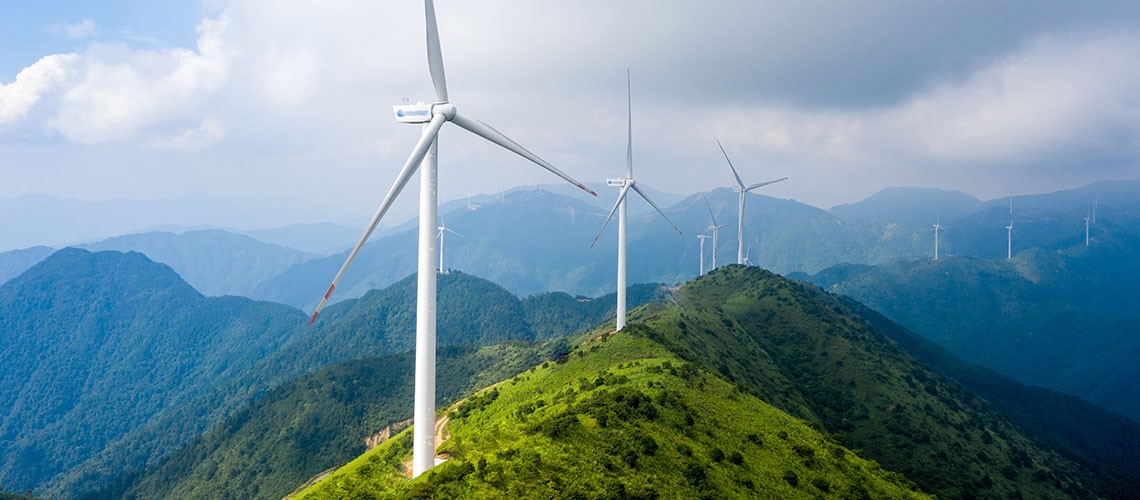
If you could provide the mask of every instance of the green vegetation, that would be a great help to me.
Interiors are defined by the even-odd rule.
[[[826,271],[806,279],[828,290],[854,298],[971,363],[977,363],[1019,381],[1075,395],[1140,422],[1140,363],[1134,362],[1140,354],[1140,336],[1135,334],[1140,317],[1136,304],[1140,303],[1140,262],[1134,249],[1140,248],[1140,238],[1127,239],[1123,231],[1089,249],[1080,244],[1054,253],[1031,249],[1016,255],[1012,261],[958,258]]]
[[[755,267],[729,266],[686,284],[675,297],[676,308],[643,311],[649,334],[685,359],[717,373],[751,393],[796,416],[814,422],[861,454],[905,475],[924,490],[946,497],[989,497],[1066,498],[1092,494],[1081,478],[1091,474],[1079,465],[1038,446],[1011,423],[952,380],[919,363],[837,297],[805,284],[789,281]]]
[[[692,364],[686,363],[643,335],[647,329],[634,326],[628,334],[605,336],[583,345],[558,362],[544,364],[469,398],[450,410],[449,439],[439,449],[450,457],[447,462],[413,481],[405,481],[404,463],[410,452],[409,431],[358,458],[297,497],[304,498],[738,498],[762,496],[772,498],[922,498],[901,475],[884,470],[850,452],[806,422],[795,419]]]
[[[357,360],[331,367],[278,387],[142,474],[88,496],[92,498],[281,498],[310,477],[352,459],[366,450],[366,438],[377,440],[383,432],[399,432],[412,410],[412,380],[414,357],[409,353]],[[543,344],[512,343],[480,348],[456,347],[443,349],[439,356],[438,392],[439,404],[449,404],[462,396],[565,352],[559,341]]]
[[[588,330],[613,317],[616,309],[616,292],[593,299],[579,296],[575,297],[563,292],[551,292],[528,297],[522,301],[527,320],[534,330],[537,338],[542,339],[566,336]],[[631,309],[648,303],[660,294],[663,284],[635,284],[627,288],[626,304]]]

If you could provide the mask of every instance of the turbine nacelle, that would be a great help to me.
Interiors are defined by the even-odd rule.
[[[393,111],[397,121],[403,123],[418,124],[429,123],[434,116],[439,115],[443,115],[446,120],[451,121],[457,114],[457,110],[455,106],[447,102],[441,103],[422,103],[406,104],[393,106]]]
[[[622,178],[618,179],[606,179],[607,186],[614,187],[623,187],[634,184],[634,180],[626,178]]]

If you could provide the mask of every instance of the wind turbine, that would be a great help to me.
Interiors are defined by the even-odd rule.
[[[717,267],[716,261],[717,257],[718,239],[718,235],[719,229],[727,226],[727,224],[722,225],[718,225],[710,205],[708,203],[706,198],[702,194],[702,198],[710,215],[712,221],[711,225],[707,226],[706,230],[711,230],[712,232],[713,245],[712,252],[712,260],[711,269],[715,270]]]
[[[421,474],[435,465],[434,420],[435,416],[436,311],[435,233],[437,229],[437,136],[444,123],[450,122],[525,158],[584,190],[596,196],[594,192],[485,123],[460,113],[449,100],[433,1],[425,0],[426,36],[428,66],[436,95],[436,102],[398,105],[393,107],[396,120],[402,123],[422,124],[421,136],[364,232],[337,273],[310,320],[312,324],[349,266],[417,169],[422,168],[420,175],[417,293],[413,458],[413,477]]]
[[[444,265],[444,233],[449,232],[457,236],[462,237],[462,235],[447,227],[442,221],[438,228],[438,232],[436,236],[439,240],[439,274],[447,274]]]
[[[626,321],[626,248],[627,220],[626,199],[628,192],[632,189],[654,208],[679,234],[683,234],[677,226],[670,221],[663,211],[636,184],[632,171],[633,167],[632,154],[632,123],[631,86],[629,73],[627,68],[627,112],[628,116],[627,143],[627,174],[625,178],[617,179],[607,179],[607,185],[621,188],[617,200],[591,244],[592,248],[616,212],[618,212],[618,254],[616,330],[620,332],[624,328]]]
[[[751,266],[752,264],[750,260],[750,242],[749,244],[745,254],[743,264],[747,266]]]
[[[936,224],[933,225],[934,231],[934,259],[935,261],[939,260],[939,231],[946,231],[940,224],[940,222],[936,220]]]
[[[701,234],[696,236],[698,237],[700,244],[700,252],[699,257],[700,261],[699,272],[699,276],[703,276],[704,272],[704,246],[705,240],[711,237],[705,234]]]
[[[1084,219],[1085,223],[1085,244],[1088,248],[1090,244],[1089,233],[1089,228],[1091,217],[1087,215]]]
[[[723,147],[718,140],[717,143],[731,168],[737,183],[733,190],[739,193],[738,226],[738,264],[744,264],[744,249],[743,236],[745,196],[747,192],[768,185],[788,179],[788,176],[778,179],[746,186],[739,175]]]
[[[1013,207],[1012,209],[1013,196],[1012,191],[1010,191],[1009,202],[1009,208],[1010,220],[1009,225],[1006,226],[1007,232],[1007,260],[1010,260],[1012,257],[1012,240],[1013,218]]]

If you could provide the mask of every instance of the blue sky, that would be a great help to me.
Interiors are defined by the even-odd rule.
[[[582,181],[597,182],[620,173],[624,164],[625,68],[633,73],[635,171],[640,181],[667,191],[686,193],[730,185],[731,178],[714,141],[721,139],[748,180],[791,176],[766,193],[824,207],[861,199],[886,186],[910,185],[962,190],[983,198],[1002,196],[1008,187],[1026,193],[1073,187],[1102,179],[1140,177],[1140,4],[1133,2],[917,2],[886,0],[860,2],[646,1],[439,1],[437,8],[451,97],[460,110],[486,121]],[[0,21],[0,166],[6,178],[0,197],[34,193],[88,200],[173,198],[195,194],[280,204],[283,219],[334,220],[372,212],[419,133],[392,120],[390,106],[404,99],[428,99],[432,92],[424,58],[422,5],[413,1],[274,2],[266,0],[211,0],[203,2],[9,2]],[[441,137],[441,195],[445,200],[516,185],[555,182],[555,177],[456,129],[446,129]],[[414,196],[405,196],[396,212],[411,214]]]

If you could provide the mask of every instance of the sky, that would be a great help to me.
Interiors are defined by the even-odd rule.
[[[631,73],[635,178],[660,190],[685,194],[731,185],[733,180],[716,142],[722,142],[747,184],[787,176],[790,180],[762,188],[764,194],[824,207],[860,200],[887,186],[922,186],[965,191],[982,199],[1071,188],[1100,180],[1140,177],[1140,2],[908,1],[548,0],[439,1],[436,6],[450,98],[460,111],[488,123],[580,181],[600,183],[625,171],[626,69]],[[5,2],[0,36],[0,198],[31,194],[92,201],[196,196],[261,201],[279,208],[284,222],[334,220],[369,215],[384,196],[419,135],[418,127],[395,122],[393,104],[434,100],[425,54],[423,5],[416,1],[339,0],[335,2],[247,0]],[[555,176],[450,124],[440,135],[440,197],[445,200],[522,185],[559,182]],[[415,188],[410,184],[393,216],[414,214]]]

